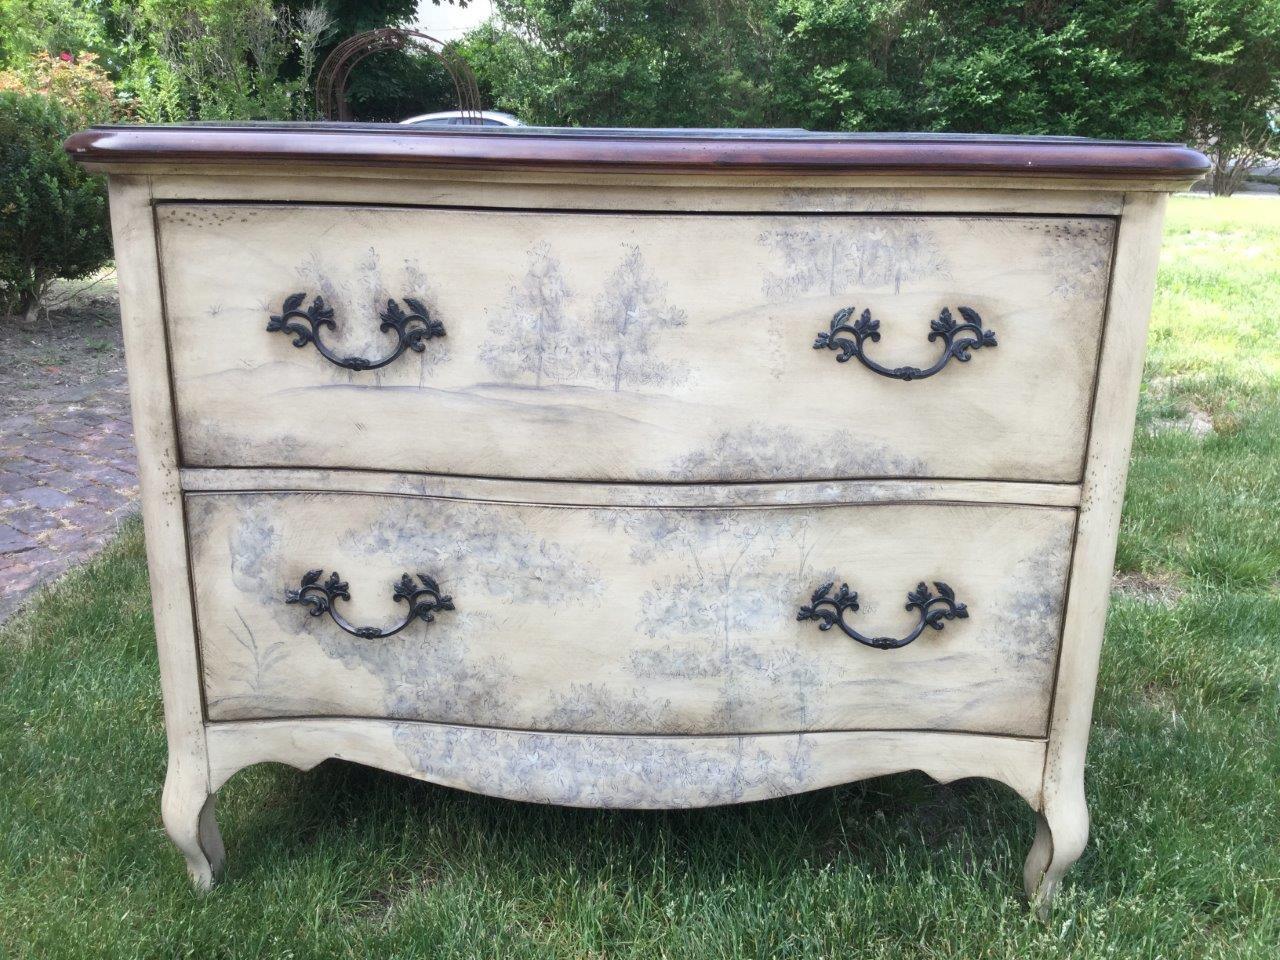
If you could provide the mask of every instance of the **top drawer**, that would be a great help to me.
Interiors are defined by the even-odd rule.
[[[714,482],[896,477],[982,478],[1074,482],[1080,478],[1115,226],[1111,218],[1085,217],[586,213],[305,205],[164,203],[156,207],[182,458],[190,466],[329,467],[611,481]],[[423,323],[388,311],[388,299],[405,313],[426,312],[446,336],[415,338]],[[831,336],[834,314],[848,309],[847,325]],[[979,347],[964,350],[981,330],[995,334]]]

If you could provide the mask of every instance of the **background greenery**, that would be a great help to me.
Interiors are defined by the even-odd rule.
[[[820,130],[910,130],[1061,134],[1193,141],[1221,159],[1221,168],[1280,152],[1280,0],[494,0],[495,17],[460,42],[492,103],[538,125],[799,126]],[[32,53],[97,53],[130,113],[146,120],[304,118],[313,115],[310,85],[314,68],[333,45],[360,30],[411,24],[417,3],[406,0],[0,0],[0,67],[19,68]],[[449,92],[431,59],[391,51],[367,60],[353,75],[352,100],[361,119],[392,120],[449,104]]]
[[[1230,168],[1280,151],[1280,0],[756,0],[494,0],[498,19],[464,41],[494,102],[529,122],[566,125],[797,126],[813,129],[993,132],[1193,141],[1218,160],[1219,189],[1229,193],[1238,183]]]
[[[472,63],[486,102],[533,124],[613,126],[778,126],[826,130],[887,130],[1059,134],[1193,141],[1213,158],[1212,190],[1229,195],[1261,160],[1280,160],[1280,0],[494,0],[495,15],[448,50]],[[70,127],[109,119],[142,121],[316,119],[315,78],[334,45],[369,28],[412,25],[416,0],[0,0],[0,89],[14,93],[0,102],[0,123],[11,127],[47,108],[20,103],[22,96],[56,101]],[[358,119],[391,120],[456,105],[447,73],[428,52],[384,51],[357,65],[347,95]],[[0,317],[16,312],[30,322],[37,318],[46,276],[77,277],[103,266],[55,242],[38,251],[0,239]],[[0,210],[19,209],[37,190],[29,176],[39,169],[49,195],[85,190],[74,172],[32,152],[57,152],[53,136],[2,157]],[[106,249],[106,215],[79,203],[74,228],[87,239],[77,250]],[[23,231],[42,222],[38,212],[24,220]]]
[[[62,581],[0,635],[0,955],[14,960],[98,957],[414,957],[519,960],[651,958],[1080,958],[1274,960],[1280,936],[1280,516],[1280,202],[1176,197],[1171,204],[1118,561],[1121,570],[1108,624],[1087,780],[1093,839],[1044,923],[1021,900],[1021,862],[1033,834],[1032,813],[1008,789],[977,780],[944,787],[911,773],[744,807],[668,813],[607,812],[538,807],[482,798],[336,762],[307,773],[262,766],[240,773],[221,791],[220,816],[229,851],[229,881],[204,898],[193,893],[158,818],[165,749],[142,538],[136,525],[104,557]]]

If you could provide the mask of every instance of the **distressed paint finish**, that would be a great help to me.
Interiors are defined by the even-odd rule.
[[[704,482],[859,477],[941,477],[1079,482],[1115,220],[1107,217],[594,214],[360,207],[161,204],[157,207],[182,450],[186,466],[329,466],[511,477]],[[324,334],[338,354],[384,355],[388,336],[378,332],[377,310],[389,298],[418,297],[445,326],[448,335],[378,371],[348,372],[264,329],[268,314],[298,290],[323,295],[336,310],[337,329]],[[811,347],[840,307],[871,308],[884,337],[868,348],[883,365],[929,365],[940,349],[926,337],[941,308],[974,307],[1001,343],[923,383],[897,383]]]
[[[221,168],[212,176],[188,169],[170,168],[151,182],[156,201],[188,201],[306,203],[349,203],[429,206],[442,204],[495,209],[599,210],[738,213],[945,213],[1119,216],[1125,197],[1113,189],[1041,181],[1042,189],[1026,190],[1025,180],[984,178],[967,183],[955,180],[922,189],[918,180],[826,178],[806,177],[788,184],[777,180],[765,184],[728,177],[694,183],[669,179],[659,186],[652,177],[633,178],[520,174],[423,171],[424,177],[389,176],[367,168],[324,177],[276,175],[259,167]]]
[[[604,808],[663,809],[720,805],[772,798],[908,769],[919,769],[943,783],[967,776],[982,776],[1003,782],[1034,806],[1039,804],[1039,772],[1044,760],[1044,741],[1004,737],[960,736],[945,733],[831,732],[723,737],[589,736],[345,718],[212,724],[210,728],[210,769],[218,787],[245,766],[269,760],[308,769],[328,757],[339,757],[453,787],[521,801]]]
[[[188,468],[180,471],[184,490],[208,492],[241,491],[294,491],[397,494],[516,503],[619,507],[642,506],[694,507],[817,506],[833,504],[924,503],[932,501],[978,504],[1010,504],[1075,507],[1079,505],[1079,486],[995,481],[924,480],[862,480],[775,484],[766,483],[725,485],[567,484],[561,482],[402,474],[379,471],[338,471],[318,469],[244,469],[233,471]]]
[[[207,706],[215,721],[303,715],[375,716],[522,729],[677,734],[892,728],[966,730],[1033,737],[1045,731],[1075,511],[1051,508],[894,504],[803,509],[571,508],[409,497],[248,493],[187,496]],[[971,613],[897,651],[871,650],[795,617],[815,586],[847,579],[863,598],[857,622],[870,631],[907,633],[917,616],[903,610],[906,593],[922,579],[948,581]],[[389,586],[403,571],[429,574],[454,598],[457,609],[388,639],[356,638],[284,601],[282,592],[313,567],[339,571],[352,587],[343,611],[353,623],[383,625],[399,617]]]

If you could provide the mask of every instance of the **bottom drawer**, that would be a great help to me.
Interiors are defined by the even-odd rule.
[[[672,734],[878,729],[929,729],[1044,736],[1063,610],[1075,510],[1052,507],[895,504],[751,508],[571,507],[364,494],[202,493],[186,497],[197,619],[208,714],[214,721],[295,716],[369,716],[536,730]]]

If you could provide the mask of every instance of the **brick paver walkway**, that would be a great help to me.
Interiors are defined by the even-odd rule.
[[[93,554],[117,532],[121,520],[136,509],[137,478],[126,382],[121,372],[50,397],[39,406],[23,414],[0,419],[0,622],[16,609],[36,585],[50,581]]]

